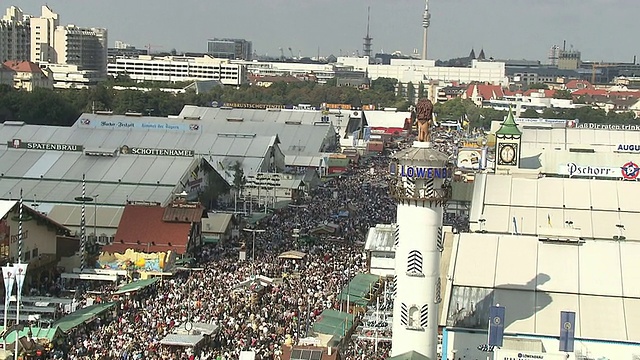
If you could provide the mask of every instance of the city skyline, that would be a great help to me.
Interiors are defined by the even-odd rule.
[[[316,57],[319,52],[321,56],[362,54],[363,38],[366,34],[367,6],[371,7],[371,32],[374,53],[400,51],[406,54],[421,54],[423,0],[401,0],[390,2],[380,0],[358,1],[319,0],[308,2],[289,0],[240,0],[223,4],[186,0],[175,2],[145,0],[134,2],[115,0],[107,3],[94,1],[80,2],[53,0],[46,3],[61,17],[61,23],[90,27],[106,27],[109,31],[109,47],[117,40],[143,48],[149,43],[154,51],[205,52],[207,38],[244,38],[252,42],[257,54],[278,57],[283,48],[285,56],[298,55]],[[477,53],[483,48],[488,57],[547,61],[547,55],[551,45],[561,45],[565,39],[568,47],[581,51],[583,60],[631,62],[640,53],[631,45],[640,25],[632,19],[640,4],[633,0],[564,0],[560,4],[553,0],[430,0],[431,24],[429,31],[429,59],[445,59],[466,56],[473,47]],[[39,15],[43,2],[39,0],[14,0],[10,5],[19,6],[26,14]]]

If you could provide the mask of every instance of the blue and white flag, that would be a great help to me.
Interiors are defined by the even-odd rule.
[[[560,334],[559,351],[566,352],[574,352],[574,342],[575,316],[575,312],[566,311],[562,311],[561,314],[560,330]]]
[[[488,346],[496,346],[501,347],[503,344],[504,328],[505,312],[505,308],[501,306],[491,306],[489,313],[489,342]]]

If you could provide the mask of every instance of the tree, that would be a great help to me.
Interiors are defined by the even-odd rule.
[[[573,99],[571,92],[569,90],[565,90],[559,89],[561,90],[556,90],[553,95],[553,98],[560,99],[569,99],[569,100]]]
[[[233,187],[238,194],[239,195],[240,195],[246,183],[246,178],[244,174],[244,171],[240,162],[236,161],[231,167],[231,171],[232,170],[234,175],[233,182]]]
[[[407,90],[407,101],[412,104],[416,103],[415,98],[415,87],[412,82],[408,82],[406,92]]]
[[[521,117],[526,118],[539,118],[539,115],[537,111],[533,109],[529,108],[530,109],[526,109],[521,115]]]
[[[221,195],[228,193],[229,189],[229,186],[225,180],[214,170],[207,171],[207,185],[204,190],[198,193],[198,199],[206,208],[211,209],[216,208],[218,199]]]
[[[376,91],[387,92],[394,92],[395,90],[396,84],[399,82],[395,79],[391,78],[378,78],[376,79],[371,81],[371,89]]]
[[[422,82],[419,83],[418,92],[418,99],[422,99],[422,98],[426,97],[425,88],[424,83]]]
[[[549,88],[546,84],[542,83],[533,83],[528,86],[529,89],[541,89],[548,90]]]
[[[404,98],[405,96],[405,92],[403,84],[400,82],[397,83],[396,95],[397,97]]]

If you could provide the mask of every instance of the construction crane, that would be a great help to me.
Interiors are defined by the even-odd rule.
[[[160,48],[164,48],[163,47],[162,45],[148,44],[143,47],[146,49],[147,49],[147,55],[151,55],[152,53],[152,48],[156,49]]]
[[[280,55],[281,55],[280,58],[281,61],[284,61],[285,57],[284,55],[284,51],[282,47],[279,47]]]
[[[291,55],[291,58],[294,59],[295,59],[295,56],[294,55],[291,47],[288,48],[288,49]]]
[[[592,67],[591,82],[592,85],[595,84],[596,80],[596,73],[598,68],[605,68],[618,66],[617,64],[601,63],[591,63]]]

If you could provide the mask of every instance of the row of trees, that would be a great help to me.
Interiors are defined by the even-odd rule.
[[[490,108],[479,108],[469,99],[456,98],[445,102],[434,104],[434,111],[438,116],[438,121],[450,120],[454,120],[458,121],[466,117],[470,123],[472,127],[478,127],[489,128],[492,120],[501,120],[507,115],[507,111],[501,111]],[[554,108],[547,108],[540,114],[532,109],[528,109],[519,115],[524,118],[545,118],[573,120],[578,119],[582,122],[595,123],[627,124],[637,121],[632,112],[617,113],[613,112],[606,112],[602,109],[595,109],[589,106],[572,109]]]
[[[110,81],[90,89],[51,90],[38,88],[31,92],[19,91],[7,86],[0,86],[0,121],[11,120],[20,120],[32,124],[55,125],[70,125],[84,112],[91,112],[95,110],[109,110],[119,114],[126,112],[138,112],[152,116],[165,116],[178,114],[184,105],[210,106],[214,102],[260,103],[271,104],[310,104],[316,107],[325,102],[330,103],[351,104],[358,107],[364,104],[374,104],[380,107],[394,107],[407,110],[409,104],[405,98],[394,95],[395,80],[381,79],[373,82],[372,87],[366,90],[360,90],[350,87],[338,87],[307,82],[291,83],[275,83],[269,88],[245,85],[238,88],[232,87],[217,87],[206,93],[197,94],[193,91],[177,94],[173,94],[161,91],[158,87],[146,91],[132,90],[114,90],[113,85],[126,86],[136,85],[125,82]]]
[[[123,79],[112,80],[91,89],[79,90],[58,90],[36,89],[32,92],[19,91],[7,86],[0,86],[0,121],[11,120],[20,120],[31,124],[54,125],[71,125],[84,112],[95,110],[110,110],[117,114],[128,112],[139,112],[146,115],[163,117],[178,114],[184,105],[209,106],[214,102],[223,102],[278,104],[310,104],[317,107],[322,103],[350,104],[356,106],[371,104],[381,107],[393,107],[404,111],[419,97],[427,95],[423,85],[416,87],[410,83],[400,87],[394,79],[380,78],[372,81],[370,89],[362,90],[350,87],[337,87],[330,84],[322,85],[308,82],[290,83],[279,82],[267,87],[246,86],[237,87],[217,87],[206,93],[197,94],[192,91],[174,95],[151,87],[149,91],[127,90],[113,90],[114,85],[127,86],[136,85]],[[501,120],[507,112],[486,108],[479,108],[471,101],[458,98],[435,104],[434,111],[440,120],[459,120],[466,117],[474,127],[489,127],[491,120]],[[618,114],[586,106],[578,109],[566,109],[550,108],[539,114],[532,110],[524,111],[522,117],[534,117],[576,119],[587,122],[628,123],[634,121],[633,113]],[[396,92],[407,96],[396,96]]]

